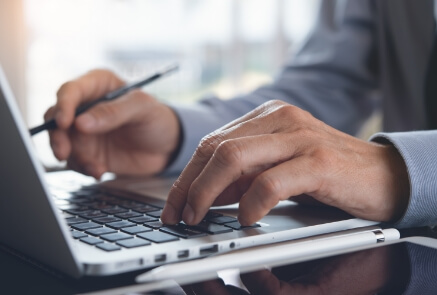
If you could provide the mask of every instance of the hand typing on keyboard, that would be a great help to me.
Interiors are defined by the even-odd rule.
[[[278,101],[271,101],[205,137],[200,143],[194,155],[173,186],[161,217],[164,223],[173,224],[182,219],[186,224],[198,224],[212,205],[221,205],[239,202],[239,220],[242,225],[251,225],[265,215],[280,201],[295,196],[307,195],[325,204],[337,207],[353,215],[366,219],[381,221],[393,221],[399,218],[407,206],[409,191],[408,175],[402,158],[393,146],[366,142],[340,132],[316,119],[308,113],[294,106]]]

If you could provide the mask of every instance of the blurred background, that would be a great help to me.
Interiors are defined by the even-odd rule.
[[[95,68],[106,68],[112,70],[127,81],[135,81],[171,63],[178,62],[181,67],[180,71],[144,88],[162,101],[176,101],[187,102],[194,101],[209,93],[214,93],[225,99],[253,89],[270,81],[286,58],[290,57],[311,29],[314,22],[319,0],[97,0],[0,0],[0,62],[9,80],[27,125],[32,126],[42,123],[42,117],[46,109],[56,101],[56,92],[62,83]],[[51,153],[46,132],[34,137],[34,143],[43,162],[47,165],[58,164]]]

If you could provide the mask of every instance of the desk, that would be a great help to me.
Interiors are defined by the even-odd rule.
[[[182,288],[190,295],[211,294],[225,295],[248,294],[303,294],[307,291],[322,290],[324,294],[403,294],[405,289],[411,294],[437,294],[437,281],[434,277],[437,273],[437,250],[411,244],[402,244],[368,250],[302,263],[275,268],[271,272],[267,270],[243,275],[242,280],[249,291],[225,284],[219,280],[199,283]],[[0,263],[1,289],[3,294],[74,294],[100,290],[132,284],[136,273],[129,274],[107,278],[87,278],[80,280],[74,280],[44,271],[25,261],[4,251],[0,251]],[[143,294],[184,294],[181,288]],[[407,231],[405,235],[418,234],[435,237],[435,233],[429,231]],[[241,282],[233,283],[242,288]]]

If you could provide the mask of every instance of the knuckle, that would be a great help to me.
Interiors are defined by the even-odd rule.
[[[239,166],[242,161],[244,152],[242,146],[237,141],[233,140],[228,140],[221,142],[215,151],[213,155],[215,162],[219,165],[224,167],[231,166]]]
[[[293,119],[293,122],[305,122],[312,118],[312,115],[308,112],[300,108],[293,105],[288,104],[285,104],[281,105],[275,109],[274,114],[280,118],[283,118],[289,121]]]
[[[212,133],[210,134],[209,134],[203,138],[201,140],[197,148],[196,149],[195,154],[196,156],[202,158],[200,159],[210,158],[220,143],[222,139],[222,136],[218,133]]]
[[[44,114],[43,116],[44,120],[47,120],[53,117],[55,108],[53,107],[55,106],[51,106]]]
[[[299,117],[300,109],[292,105],[282,105],[276,109],[276,113],[281,117],[286,118],[294,118]]]
[[[173,193],[179,196],[184,194],[185,190],[184,190],[180,179],[177,179],[173,184],[171,188],[172,193]]]
[[[288,104],[284,102],[284,101],[276,99],[272,100],[271,100],[265,103],[264,105],[270,107],[281,107]]]
[[[318,135],[317,132],[311,129],[306,126],[298,125],[300,126],[297,126],[295,131],[293,132],[296,137],[303,140],[311,140],[315,138],[317,138]]]
[[[63,83],[58,90],[56,94],[57,96],[58,101],[62,100],[63,99],[67,96],[65,94],[69,92],[74,88],[74,84],[72,81],[68,81],[68,82]]]

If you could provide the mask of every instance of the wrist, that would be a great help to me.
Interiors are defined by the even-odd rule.
[[[387,187],[382,191],[385,191],[385,200],[383,206],[386,206],[386,213],[381,219],[382,221],[391,222],[396,222],[402,218],[408,206],[410,193],[410,182],[407,167],[403,158],[395,146],[386,140],[379,138],[378,143],[381,153],[379,158],[381,161],[381,166],[384,172],[381,176],[386,180],[381,183]]]

